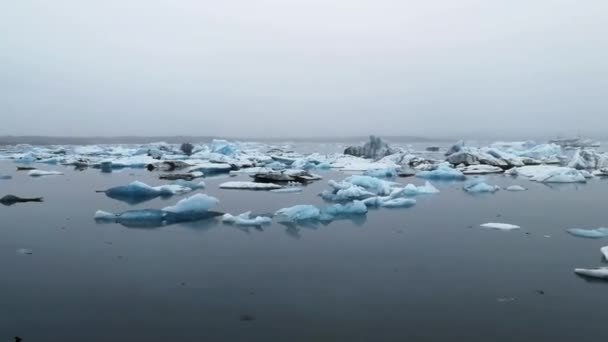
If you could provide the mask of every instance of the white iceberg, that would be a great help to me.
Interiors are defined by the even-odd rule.
[[[251,216],[251,211],[249,211],[236,216],[227,213],[222,216],[222,222],[242,226],[260,226],[269,224],[273,221],[271,217],[261,216],[257,216],[253,218]]]
[[[233,181],[227,182],[220,184],[220,189],[230,189],[253,190],[267,190],[280,189],[284,187],[278,184],[270,183],[261,183],[245,181]]]
[[[525,166],[511,169],[508,173],[512,175],[519,175],[527,177],[533,181],[545,183],[585,183],[586,181],[585,175],[579,171],[568,167],[564,167],[545,165],[537,165],[533,166]]]
[[[413,206],[417,203],[415,199],[405,198],[393,198],[389,196],[377,196],[366,199],[362,201],[366,206],[371,207],[399,208],[408,208]]]
[[[480,225],[481,227],[507,231],[509,230],[513,230],[520,229],[521,227],[516,225],[503,223],[497,223],[491,222],[489,223],[485,223]]]
[[[506,186],[505,190],[515,192],[520,191],[524,191],[528,190],[526,188],[519,185],[512,185],[507,187]]]
[[[361,175],[356,175],[346,178],[343,182],[352,184],[363,188],[372,193],[379,195],[389,195],[392,190],[391,188],[398,183],[389,182],[384,180],[369,176]]]
[[[32,170],[28,172],[28,175],[32,177],[52,176],[53,175],[63,175],[63,173],[58,171],[49,171],[41,170],[35,169],[37,170]]]
[[[321,218],[332,219],[337,216],[344,215],[359,215],[366,214],[368,211],[367,206],[361,201],[356,200],[350,203],[342,204],[336,204],[328,207],[321,210]]]
[[[605,246],[600,249],[600,250],[605,260],[608,260],[608,246]]]
[[[599,227],[601,228],[591,229],[583,229],[577,228],[567,229],[566,231],[570,234],[574,236],[585,238],[589,238],[596,239],[601,238],[608,237],[608,228]]]

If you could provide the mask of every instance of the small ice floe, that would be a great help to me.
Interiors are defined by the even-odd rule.
[[[323,198],[330,201],[340,201],[359,200],[364,199],[375,196],[375,193],[368,191],[364,188],[360,186],[349,183],[344,181],[339,183],[331,180],[327,183],[334,189],[331,191],[325,190],[319,195]]]
[[[281,222],[295,222],[311,220],[318,220],[321,214],[320,210],[316,207],[312,205],[296,205],[296,206],[280,209],[274,213],[276,218]]]
[[[577,268],[573,271],[577,274],[584,277],[595,278],[599,279],[608,280],[608,267],[597,267],[599,268],[587,269],[581,268]]]
[[[502,230],[506,231],[520,229],[521,227],[516,225],[503,223],[496,223],[490,222],[492,223],[485,223],[480,225],[481,227],[493,229]]]
[[[41,170],[35,169],[37,170],[32,170],[28,172],[28,175],[32,177],[52,176],[55,175],[63,175],[63,173],[58,171],[49,171]]]
[[[398,197],[402,194],[407,196],[411,196],[431,194],[436,194],[440,192],[437,188],[430,183],[431,182],[426,181],[424,185],[420,186],[417,186],[413,184],[409,184],[402,188],[396,188],[391,192],[390,196],[394,198]]]
[[[501,173],[505,171],[501,168],[496,166],[488,165],[471,165],[460,168],[459,169],[463,174],[468,175],[490,174],[497,173]]]
[[[303,189],[299,187],[284,187],[286,188],[276,189],[270,190],[270,192],[279,193],[299,193],[303,191]]]
[[[153,187],[139,181],[135,181],[125,186],[119,186],[103,191],[108,197],[118,200],[133,204],[140,203],[160,196],[163,197],[167,197],[179,194],[187,193],[193,191],[193,188],[188,187],[177,184],[165,185]]]
[[[207,174],[228,173],[232,169],[232,165],[225,163],[203,162],[199,162],[194,165],[186,169],[186,173],[190,173],[198,171]]]
[[[344,204],[336,204],[328,207],[321,210],[321,219],[332,220],[336,217],[343,215],[362,215],[368,212],[367,206],[361,201],[354,200],[356,201]]]
[[[169,180],[178,180],[191,181],[195,179],[200,178],[204,176],[204,173],[200,171],[192,171],[194,172],[184,173],[173,173],[161,174],[158,179]]]
[[[514,192],[521,191],[525,191],[528,189],[524,187],[519,185],[512,185],[505,188],[505,190]]]
[[[463,180],[467,177],[460,171],[449,166],[445,164],[439,164],[436,169],[428,171],[421,171],[416,174],[416,177],[421,178],[427,179],[444,180]]]
[[[463,188],[466,192],[471,193],[492,193],[496,192],[501,189],[500,188],[499,186],[495,185],[490,185],[486,183],[481,179],[480,179],[473,181],[466,184]]]
[[[251,217],[251,211],[249,211],[236,216],[227,213],[222,216],[222,222],[229,224],[234,224],[240,226],[260,226],[269,224],[273,221],[271,217],[261,216]]]
[[[229,189],[252,190],[267,190],[280,189],[284,187],[278,184],[270,183],[263,183],[243,181],[233,181],[227,182],[220,184],[220,189]]]
[[[17,250],[17,253],[23,255],[31,255],[33,254],[33,250],[24,248],[22,248]]]
[[[591,229],[586,229],[574,228],[565,230],[568,232],[568,233],[577,237],[597,239],[600,238],[608,237],[608,228],[599,227],[601,228]]]

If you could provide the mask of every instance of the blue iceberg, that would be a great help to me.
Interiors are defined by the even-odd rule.
[[[452,168],[444,164],[440,164],[436,169],[429,171],[421,171],[416,174],[416,177],[425,179],[446,180],[465,180],[466,176],[460,171]]]

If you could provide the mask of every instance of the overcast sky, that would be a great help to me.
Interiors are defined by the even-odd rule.
[[[608,127],[608,0],[300,0],[39,0],[13,0],[0,3],[0,134],[91,135],[346,136],[372,133],[390,135],[451,136],[480,133],[517,136],[541,134],[602,134]]]

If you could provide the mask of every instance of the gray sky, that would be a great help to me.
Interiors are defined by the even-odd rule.
[[[519,136],[541,134],[602,134],[608,126],[608,1],[604,0],[271,0],[103,0],[13,0],[0,3],[0,134],[92,135],[345,136],[371,133],[396,135],[449,136],[481,133]]]

